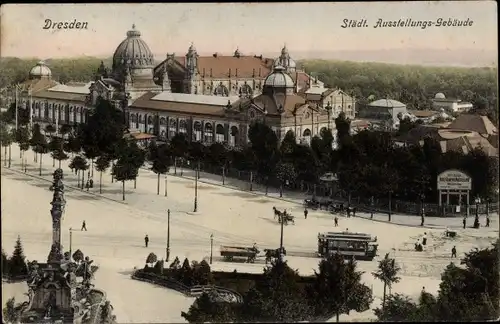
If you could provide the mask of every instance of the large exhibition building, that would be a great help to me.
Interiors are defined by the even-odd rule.
[[[300,141],[307,142],[324,128],[335,128],[334,118],[342,111],[352,120],[355,115],[355,99],[338,89],[325,88],[323,83],[300,70],[285,46],[278,58],[270,59],[254,55],[246,56],[237,49],[232,55],[226,56],[215,53],[210,56],[200,56],[192,43],[185,56],[168,55],[158,66],[149,47],[141,37],[141,33],[134,26],[126,34],[126,38],[119,44],[114,53],[111,68],[105,67],[103,63],[96,70],[95,79],[85,84],[61,84],[53,80],[50,68],[42,61],[32,68],[26,81],[20,85],[20,108],[31,109],[34,122],[49,123],[56,125],[81,123],[86,121],[88,111],[94,106],[99,97],[108,99],[125,111],[131,132],[147,133],[165,141],[179,132],[185,133],[192,140],[209,144],[214,141],[226,142],[231,145],[241,145],[247,142],[248,127],[254,120],[264,120],[282,139],[288,130],[294,131]]]

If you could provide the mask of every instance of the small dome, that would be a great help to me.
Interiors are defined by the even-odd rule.
[[[40,61],[30,70],[29,75],[30,77],[34,78],[47,77],[51,77],[51,72],[50,68],[48,68],[44,61]]]
[[[132,67],[150,67],[154,66],[154,57],[149,47],[144,40],[140,39],[141,33],[136,29],[134,24],[131,29],[126,34],[127,38],[120,43],[116,49],[113,56],[113,70],[128,64]]]
[[[406,107],[406,105],[396,100],[390,99],[380,99],[370,103],[369,106],[378,107],[396,108],[399,107]]]
[[[264,82],[264,86],[266,87],[281,88],[293,88],[294,86],[294,82],[291,76],[285,72],[285,68],[283,66],[277,65],[279,66],[275,66],[272,73],[268,75]]]
[[[446,99],[445,95],[442,93],[438,93],[435,95],[435,99]]]

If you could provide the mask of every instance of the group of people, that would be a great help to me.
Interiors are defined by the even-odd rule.
[[[335,215],[334,220],[334,226],[337,227],[338,227],[338,217],[339,216]],[[308,213],[309,213],[307,208],[305,208],[304,211],[304,215],[305,219],[307,219]],[[349,216],[349,208],[348,210],[348,218]],[[286,213],[286,210],[285,211]],[[354,212],[355,214],[355,211]]]
[[[473,227],[477,229],[478,228],[480,227],[479,216],[477,213],[474,219],[474,222]],[[490,227],[490,216],[488,215],[486,215],[486,218],[485,227]],[[463,222],[463,229],[465,229],[467,224],[467,216],[464,216],[463,219],[462,224]]]
[[[422,240],[421,244],[419,239],[418,238],[415,244],[415,251],[420,252],[422,252],[424,247],[427,245],[427,234],[425,231]]]

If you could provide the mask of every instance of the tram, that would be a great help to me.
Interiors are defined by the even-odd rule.
[[[376,235],[374,238],[372,235],[364,233],[355,233],[346,231],[344,232],[332,232],[318,233],[318,256],[322,257],[326,257],[334,253],[339,253],[347,258],[353,258],[363,260],[373,260],[377,254],[378,245]]]

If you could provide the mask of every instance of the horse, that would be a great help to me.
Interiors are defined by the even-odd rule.
[[[340,213],[344,212],[345,208],[344,209],[344,204],[342,203],[338,204],[336,204],[332,206],[332,211],[335,213]]]
[[[273,206],[274,215],[274,219],[276,219],[277,216],[278,218],[281,214],[281,212]]]
[[[276,259],[280,257],[280,248],[276,248],[278,249],[265,249],[265,259],[266,265],[270,262],[271,262],[274,257]],[[286,251],[284,247],[283,248],[283,255],[286,255]]]

